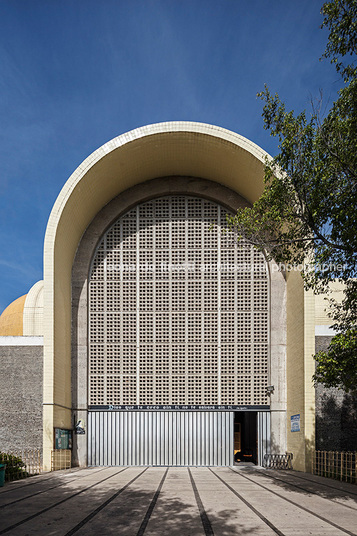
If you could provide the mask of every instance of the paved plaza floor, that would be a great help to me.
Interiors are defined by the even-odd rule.
[[[36,535],[77,536],[106,535],[129,536],[173,536],[242,535],[263,536],[267,535],[322,536],[357,535],[357,486],[297,472],[267,470],[255,468],[201,467],[94,467],[48,473],[21,481],[6,484],[0,491],[0,534],[21,536]]]

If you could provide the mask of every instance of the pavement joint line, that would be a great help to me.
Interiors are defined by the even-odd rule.
[[[162,488],[168,472],[170,468],[167,468],[162,478],[158,487],[150,504],[142,522],[140,526],[136,536],[143,536],[144,533],[146,529],[151,516],[154,509]]]
[[[246,479],[250,481],[254,484],[264,489],[277,496],[299,508],[307,512],[316,517],[324,522],[345,533],[351,536],[357,536],[357,534],[345,529],[331,521],[307,508],[302,506],[295,502],[272,490],[261,484],[256,482],[255,481],[240,473],[231,468],[228,468],[233,472],[239,476]]]
[[[29,477],[23,485],[15,486],[0,491],[0,498],[5,493],[11,492],[15,490],[22,489],[29,486],[38,484],[50,480],[57,471],[51,471],[47,473],[42,473],[38,475],[33,475]],[[65,476],[75,474],[83,469],[80,467],[74,467],[76,468],[71,468],[71,472],[65,474]],[[97,473],[109,467],[105,467],[100,469],[92,472],[93,474]],[[35,476],[41,477],[46,476],[48,478],[42,478],[36,479]],[[88,467],[84,468],[88,470]],[[10,485],[10,482],[6,483]],[[17,482],[16,480],[12,482]],[[60,474],[63,475],[63,473]]]
[[[295,487],[302,490],[315,495],[325,500],[328,500],[335,503],[355,511],[357,509],[352,506],[343,504],[341,502],[331,498],[322,496],[316,491],[310,490],[301,486],[292,483],[287,480],[265,473],[260,473],[267,478],[268,478],[282,482],[290,486]],[[233,471],[239,474],[239,471],[229,468]],[[333,489],[337,489],[339,488],[335,488]]]
[[[188,472],[190,477],[191,483],[195,497],[199,512],[203,528],[206,536],[214,536],[214,532],[211,524],[206,512],[199,494],[199,492],[195,482],[191,471],[188,466]]]
[[[39,479],[33,478],[37,476],[41,477],[47,475],[47,473],[45,473],[37,475],[32,475],[26,480],[24,484],[18,486],[18,485],[11,486],[10,488],[6,488],[0,491],[0,497],[4,494],[15,490],[22,489],[29,486],[39,484],[37,483],[45,482],[51,479],[53,475],[54,472],[50,472],[48,477],[46,478],[41,478]],[[12,484],[15,482],[20,482],[18,481],[13,481],[11,482],[6,482],[6,484]],[[78,470],[72,472],[77,473],[80,469],[79,467]]]
[[[250,509],[267,525],[279,536],[286,536],[260,512],[248,501],[240,494],[235,490],[227,483],[216,473],[210,468],[207,468],[235,495]]]
[[[346,490],[342,488],[335,486],[330,485],[313,479],[303,477],[299,475],[298,476],[295,472],[291,474],[296,478],[298,478],[311,483],[320,485],[336,490],[343,492],[346,492]],[[353,495],[357,495],[357,492],[349,491],[347,492]],[[355,485],[347,482],[342,482],[341,483],[346,484]],[[325,477],[319,477],[322,478],[327,478]],[[320,476],[318,475],[313,475],[316,476]]]
[[[136,476],[125,485],[113,495],[98,507],[68,532],[64,536],[72,536],[76,532],[81,529],[84,525],[94,517],[109,504],[120,494],[126,489],[135,481],[145,473],[149,467],[146,467],[140,474]]]
[[[29,499],[40,494],[45,493],[49,491],[65,485],[70,482],[70,483],[75,481],[78,480],[82,480],[87,476],[92,476],[90,475],[85,475],[81,477],[75,477],[73,480],[65,481],[61,483],[41,491],[36,492],[21,498],[15,500],[8,503],[2,504],[0,505],[0,509],[12,505],[21,501]],[[95,473],[101,472],[99,471],[95,471]],[[22,488],[16,488],[17,489],[15,490],[20,489]],[[45,481],[46,481],[50,479],[46,479]],[[28,487],[26,486],[21,486],[24,487]]]
[[[122,472],[128,469],[126,466],[125,468],[111,475],[100,481],[95,483],[88,487],[83,489],[60,501],[48,507],[47,507],[40,511],[35,513],[20,521],[4,529],[0,530],[0,535],[5,533],[27,522],[59,505],[80,494],[100,484]]]

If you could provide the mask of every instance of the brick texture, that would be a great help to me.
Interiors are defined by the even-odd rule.
[[[318,384],[316,388],[316,450],[322,450],[345,451],[357,451],[357,397],[335,388],[326,389],[322,385]],[[318,336],[316,339],[316,352],[327,349],[332,337],[324,336]]]
[[[43,363],[43,348],[39,346],[0,346],[0,413],[1,417],[0,434],[0,450],[5,451],[23,449],[42,449],[42,385]]]

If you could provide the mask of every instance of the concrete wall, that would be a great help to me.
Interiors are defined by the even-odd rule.
[[[287,343],[287,295],[286,282],[282,273],[277,270],[277,266],[272,262],[270,262],[270,370],[270,379],[269,384],[274,386],[274,391],[270,398],[271,420],[271,452],[279,454],[287,452],[287,433],[286,426],[287,420],[286,416],[287,408],[287,375],[286,365]]]
[[[0,337],[0,413],[1,417],[0,436],[0,450],[5,451],[23,449],[42,449],[42,386],[43,364],[43,346],[39,345],[43,341],[37,341],[37,345],[14,345],[25,338],[21,337]]]
[[[357,451],[357,397],[336,388],[325,389],[320,383],[316,388],[316,450],[322,450],[345,451]],[[326,350],[332,338],[327,336],[316,336],[316,352]]]

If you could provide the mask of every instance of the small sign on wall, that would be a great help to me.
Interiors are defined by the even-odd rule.
[[[84,424],[82,420],[80,420],[76,423],[75,428],[75,433],[78,434],[82,435],[85,434],[85,429]]]
[[[300,414],[296,414],[291,416],[291,432],[299,432],[300,430]]]

